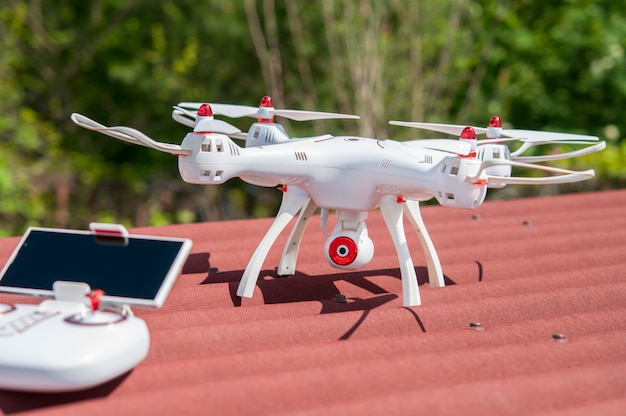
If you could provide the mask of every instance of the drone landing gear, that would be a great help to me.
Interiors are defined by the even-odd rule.
[[[407,209],[404,212],[410,223],[417,233],[422,247],[427,264],[427,268],[430,287],[444,287],[445,285],[441,264],[434,246],[427,231],[419,209],[419,201],[406,201],[404,204]]]
[[[405,215],[417,233],[423,249],[427,265],[430,287],[441,287],[445,286],[441,265],[433,244],[423,222],[417,201],[401,201],[391,197],[384,197],[380,203],[380,209],[393,241],[399,261],[401,274],[404,306],[417,306],[421,304],[418,282],[413,262],[408,249],[402,216]],[[309,220],[317,208],[316,205],[305,191],[296,187],[291,187],[284,193],[282,202],[276,218],[253,254],[244,272],[237,290],[237,295],[241,297],[252,297],[259,275],[262,266],[272,246],[280,234],[293,218],[300,212],[299,216],[287,242],[279,263],[278,270],[279,276],[295,274],[297,257],[302,237]]]
[[[423,248],[426,259],[430,286],[435,287],[445,286],[441,266],[436,252],[427,232],[419,210],[419,203],[415,201],[399,201],[390,197],[385,197],[380,203],[380,209],[395,246],[400,265],[403,293],[403,306],[416,306],[421,304],[418,282],[413,262],[409,252],[402,217],[403,211],[417,233]]]
[[[282,276],[295,274],[298,253],[302,237],[309,220],[317,208],[317,206],[310,198],[300,210],[300,214],[287,242],[279,263],[277,271],[278,275]]]
[[[296,214],[300,211],[302,211],[298,225],[295,227],[285,252],[289,252],[287,255],[283,254],[283,259],[280,264],[289,267],[293,261],[292,269],[295,269],[295,259],[299,246],[300,237],[306,225],[306,221],[302,221],[304,213],[316,208],[308,194],[296,187],[291,187],[284,193],[280,208],[274,221],[264,237],[253,254],[245,270],[237,290],[237,295],[241,297],[252,297],[259,275],[262,265],[276,239]],[[307,215],[307,220],[311,215]]]

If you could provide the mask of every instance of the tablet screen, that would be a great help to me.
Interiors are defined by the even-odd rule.
[[[191,241],[186,239],[131,235],[126,239],[121,240],[96,238],[94,234],[86,231],[65,230],[38,228],[33,227],[27,231],[2,271],[0,278],[0,291],[4,291],[37,296],[53,296],[52,288],[55,281],[68,281],[85,282],[93,289],[101,289],[106,293],[103,302],[134,305],[160,307],[181,270],[191,248]]]

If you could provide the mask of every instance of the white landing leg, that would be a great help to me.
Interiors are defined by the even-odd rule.
[[[317,208],[316,204],[310,199],[300,211],[300,214],[287,242],[277,269],[278,275],[282,276],[295,274],[298,253],[302,237],[309,220]]]
[[[299,210],[309,203],[310,199],[309,195],[301,189],[296,187],[289,187],[287,191],[284,193],[281,205],[274,221],[253,254],[244,272],[237,290],[237,295],[241,297],[252,297],[257,280],[263,263],[276,239]]]
[[[403,295],[403,306],[417,306],[421,304],[418,282],[413,263],[409,252],[404,229],[403,220],[403,204],[398,202],[395,198],[385,196],[380,203],[380,209],[386,224],[393,240],[399,261],[401,275]]]
[[[444,287],[445,283],[443,274],[441,264],[434,246],[427,231],[420,212],[418,201],[406,201],[405,204],[406,208],[405,213],[409,221],[417,233],[423,249],[427,265],[429,283],[431,287]]]

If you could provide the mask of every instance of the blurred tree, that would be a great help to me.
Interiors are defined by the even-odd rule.
[[[485,78],[479,96],[489,111],[503,114],[508,123],[517,127],[562,131],[597,135],[607,140],[607,149],[600,154],[580,160],[565,161],[561,166],[572,168],[591,165],[596,168],[597,177],[593,181],[561,188],[567,190],[586,190],[624,186],[626,182],[625,151],[626,120],[621,113],[626,104],[626,16],[621,5],[609,0],[566,0],[544,3],[528,0],[505,3],[491,0],[481,0],[472,7],[472,21],[481,22],[483,32],[493,29],[492,42],[484,62]],[[544,192],[550,188],[527,188],[525,194]]]
[[[160,140],[178,142],[187,129],[170,120],[170,105],[182,100],[207,100],[236,102],[262,96],[265,91],[248,33],[243,8],[221,2],[171,1],[156,3],[144,0],[129,1],[103,0],[91,2],[67,1],[56,4],[38,1],[10,0],[0,11],[0,29],[7,48],[3,49],[2,69],[5,74],[1,86],[15,99],[3,102],[3,116],[15,125],[13,131],[6,126],[0,133],[7,142],[14,144],[17,129],[31,141],[44,140],[46,145],[39,145],[39,155],[19,155],[36,159],[58,155],[64,159],[63,172],[55,167],[55,181],[40,182],[33,165],[13,155],[5,158],[4,169],[24,171],[25,192],[36,181],[53,193],[60,180],[64,185],[63,197],[70,200],[57,209],[64,211],[53,216],[48,206],[56,202],[52,196],[39,216],[23,213],[28,221],[9,221],[5,229],[19,233],[30,221],[45,225],[84,227],[89,220],[104,219],[138,225],[247,216],[256,213],[227,202],[246,190],[240,183],[231,188],[206,190],[182,182],[178,176],[175,159],[156,152],[150,152],[80,130],[68,120],[72,112],[80,112],[113,125],[122,124],[135,127]],[[11,199],[33,207],[31,197],[15,197]],[[39,171],[54,171],[43,167]]]

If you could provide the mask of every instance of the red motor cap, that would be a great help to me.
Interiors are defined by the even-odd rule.
[[[260,107],[268,108],[272,108],[274,107],[270,96],[265,96],[261,99],[260,103]]]
[[[475,130],[471,127],[469,126],[464,128],[460,136],[461,139],[472,140],[476,140],[476,135]]]
[[[213,116],[212,108],[211,108],[209,104],[208,104],[205,103],[201,105],[198,110],[198,116],[209,117]]]
[[[489,122],[488,127],[502,128],[502,124],[500,118],[497,116],[492,116]]]

